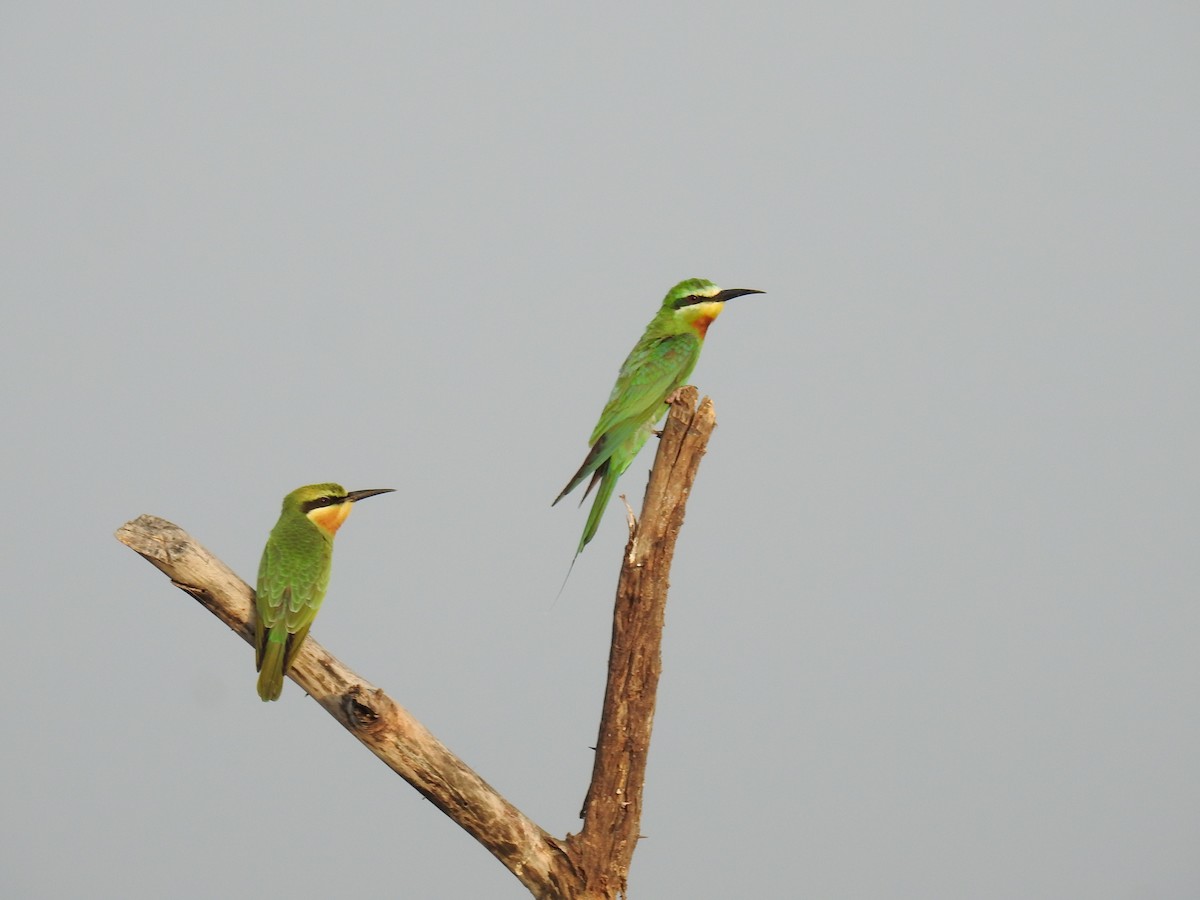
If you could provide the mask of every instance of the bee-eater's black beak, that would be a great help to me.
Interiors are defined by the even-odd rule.
[[[362,499],[390,492],[394,492],[395,489],[386,488],[388,489],[373,489],[357,490],[348,492],[345,499],[350,502],[356,502]]]
[[[737,297],[752,294],[757,294],[764,293],[764,291],[753,289],[726,289],[709,298],[711,301],[724,302]]]

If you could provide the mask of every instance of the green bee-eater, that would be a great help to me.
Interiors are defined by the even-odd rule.
[[[260,673],[257,685],[259,695],[265,702],[280,698],[285,676],[304,641],[326,593],[331,569],[334,535],[350,513],[353,502],[395,489],[373,489],[348,492],[335,482],[299,487],[284,498],[280,517],[270,534],[261,559],[257,580],[256,667]]]
[[[600,485],[576,552],[576,557],[595,534],[619,476],[627,469],[667,410],[667,398],[687,380],[696,365],[709,325],[718,317],[728,299],[763,292],[751,289],[722,289],[704,278],[681,281],[666,294],[660,309],[622,365],[609,399],[589,440],[592,447],[583,464],[555,500],[554,505],[590,475],[591,479],[582,497],[586,498],[599,479]]]

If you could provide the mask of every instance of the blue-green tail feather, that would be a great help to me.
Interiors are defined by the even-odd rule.
[[[580,553],[596,534],[601,519],[611,497],[621,471],[615,471],[611,464],[611,460],[606,460],[602,468],[597,470],[596,474],[600,476],[600,484],[586,522],[576,554]]]
[[[287,644],[287,632],[282,626],[271,629],[259,661],[260,672],[257,687],[260,698],[264,701],[278,700],[282,691],[284,675],[284,662]]]

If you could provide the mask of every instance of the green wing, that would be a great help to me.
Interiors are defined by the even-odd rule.
[[[640,340],[625,361],[599,421],[590,438],[591,449],[580,468],[555,500],[555,504],[612,458],[616,464],[602,473],[615,480],[630,463],[647,438],[651,427],[665,412],[665,399],[687,379],[697,363],[701,344],[698,338],[690,334],[676,334],[657,338]],[[595,483],[595,477],[583,496],[586,497]]]
[[[676,334],[637,343],[624,363],[609,399],[589,440],[593,444],[610,432],[624,432],[612,442],[618,445],[640,426],[656,421],[663,411],[659,408],[668,396],[683,383],[693,370],[698,360],[701,347],[700,341],[694,334]]]
[[[327,589],[330,571],[331,548],[323,545],[323,540],[315,545],[306,540],[294,541],[285,534],[272,534],[264,550],[259,570],[256,605],[258,614],[256,625],[256,664],[260,666],[270,632],[280,626],[289,636],[284,672],[301,645],[318,611]]]

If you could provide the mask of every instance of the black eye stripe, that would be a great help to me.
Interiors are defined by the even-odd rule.
[[[693,294],[676,301],[674,305],[674,309],[680,309],[686,306],[704,302],[712,298],[694,295]]]
[[[305,502],[302,506],[303,511],[307,513],[316,509],[338,504],[344,501],[344,498],[324,496]]]

